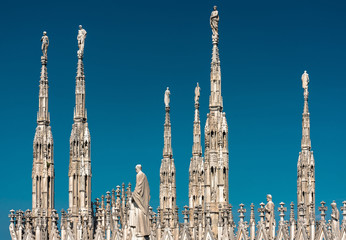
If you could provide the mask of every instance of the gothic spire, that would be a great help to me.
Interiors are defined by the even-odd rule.
[[[169,113],[170,109],[169,102],[170,104],[170,92],[168,87],[165,92],[164,99],[165,107],[166,115],[165,113],[164,136],[164,141],[163,156],[160,168],[160,207],[162,212],[167,214],[172,227],[173,227],[174,219],[177,220],[177,215],[175,214],[176,204],[176,182],[175,173],[176,171],[172,152],[171,137],[171,128],[170,117]],[[162,217],[161,221],[164,219]]]
[[[304,90],[304,108],[302,116],[302,130],[301,151],[299,154],[297,170],[298,174],[297,179],[297,202],[303,204],[306,210],[306,216],[315,215],[315,166],[314,155],[311,150],[310,127],[310,116],[308,106],[308,99],[309,91],[308,93],[309,76],[305,70],[301,78],[302,82],[302,86]]]
[[[305,70],[302,76],[302,86],[304,90],[304,107],[302,121],[302,134],[301,149],[304,150],[304,149],[309,150],[311,149],[310,129],[310,115],[308,107],[308,99],[309,91],[308,93],[309,76]]]
[[[198,82],[197,85],[195,89],[195,115],[194,119],[193,138],[193,147],[192,152],[193,156],[197,156],[201,157],[202,156],[201,137],[200,117],[199,114],[199,104],[200,88]]]
[[[212,11],[210,19],[210,23],[212,30],[212,39],[213,47],[212,51],[211,72],[210,76],[211,86],[211,93],[209,102],[209,106],[210,110],[217,110],[221,112],[223,107],[223,103],[221,93],[221,73],[219,53],[218,45],[219,41],[218,25],[219,19],[219,14],[216,6],[214,6],[214,10]]]
[[[47,37],[46,32],[43,32],[43,35],[41,39],[42,45],[41,49],[43,54],[41,57],[41,72],[39,90],[39,108],[37,116],[37,123],[40,125],[44,125],[48,126],[50,122],[50,118],[48,110],[48,86],[47,65],[47,53],[49,42],[48,35]]]
[[[45,30],[41,39],[42,44],[41,48],[42,52],[41,61],[41,72],[39,90],[39,109],[37,115],[37,125],[33,145],[33,157],[32,180],[32,205],[33,213],[36,214],[38,209],[46,212],[49,216],[53,208],[54,210],[54,169],[53,138],[50,125],[50,119],[48,109],[48,88],[47,65],[47,52],[49,44],[49,39]]]
[[[165,92],[164,103],[165,101],[165,108],[166,114],[165,114],[164,133],[164,142],[163,155],[164,159],[166,157],[171,158],[173,154],[172,153],[171,136],[171,132],[170,113],[170,105],[169,107],[170,99],[170,92],[168,86]]]
[[[78,31],[78,35],[77,37],[79,50],[77,52],[78,60],[77,67],[76,84],[75,95],[76,99],[76,103],[74,111],[74,122],[79,121],[86,122],[87,118],[87,116],[85,106],[85,84],[84,65],[83,61],[84,55],[84,44],[86,36],[87,32],[86,34],[85,28],[84,30],[80,24],[80,30]]]
[[[77,67],[76,84],[75,95],[76,101],[74,111],[74,121],[72,128],[70,139],[70,152],[69,175],[69,210],[71,213],[71,219],[73,222],[73,229],[75,232],[78,221],[78,215],[81,214],[90,217],[92,207],[91,204],[91,180],[92,176],[91,169],[91,158],[90,154],[91,146],[91,139],[87,121],[87,115],[85,105],[85,80],[83,60],[84,54],[84,45],[87,32],[85,31],[80,24],[77,37],[79,50],[77,52],[78,60]]]

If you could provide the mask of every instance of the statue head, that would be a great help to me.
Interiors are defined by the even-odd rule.
[[[46,36],[47,32],[45,31],[43,31],[43,35]]]
[[[331,207],[334,209],[336,209],[337,206],[335,201],[334,200],[331,204]]]
[[[217,6],[215,6],[213,8],[215,12],[217,10]]]
[[[135,168],[136,169],[136,173],[140,172],[142,170],[142,166],[139,164],[137,164]]]
[[[82,29],[82,25],[79,25],[79,29]]]
[[[271,194],[267,194],[267,200],[268,202],[272,200],[272,195]]]

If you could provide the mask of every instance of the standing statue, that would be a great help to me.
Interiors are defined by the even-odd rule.
[[[339,239],[340,235],[340,226],[339,222],[340,214],[336,204],[334,200],[331,204],[332,209],[331,220],[331,224],[333,236],[334,239]]]
[[[199,103],[200,91],[199,83],[197,83],[197,85],[195,89],[195,104],[198,104]]]
[[[308,88],[309,80],[309,76],[305,70],[304,73],[303,73],[301,78],[302,82],[302,85],[303,89],[307,89]]]
[[[79,50],[78,49],[78,54],[79,56],[83,56],[84,52],[84,48],[85,40],[87,34],[86,30],[82,28],[82,25],[79,25],[79,28],[77,38]]]
[[[135,168],[137,173],[136,180],[136,185],[134,190],[132,194],[132,198],[130,208],[129,221],[130,229],[131,227],[132,240],[148,238],[150,234],[149,214],[149,210],[150,190],[148,181],[146,175],[142,171],[142,167],[138,164]]]
[[[218,29],[219,15],[217,10],[217,6],[214,6],[213,10],[210,17],[210,23],[212,30],[213,36],[217,36],[218,34]]]
[[[166,107],[169,107],[170,99],[170,92],[168,86],[165,92],[164,101]]]
[[[43,56],[43,57],[47,58],[47,52],[49,44],[49,39],[47,35],[46,36],[47,32],[45,30],[43,33],[43,37],[42,35],[41,40],[42,43],[41,48]]]
[[[275,229],[275,225],[274,204],[272,201],[272,197],[269,193],[267,196],[267,203],[265,206],[265,217],[266,221],[265,226],[267,231],[268,237],[269,240],[273,240],[274,239]]]

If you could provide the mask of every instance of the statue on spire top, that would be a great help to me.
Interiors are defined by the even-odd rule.
[[[301,78],[302,82],[302,85],[303,89],[307,89],[308,88],[309,80],[309,74],[308,76],[307,71],[304,71],[304,72]]]
[[[219,14],[217,10],[217,6],[214,6],[213,10],[210,17],[210,23],[212,30],[213,36],[218,36],[218,26],[219,18]]]
[[[79,25],[79,28],[77,37],[78,45],[79,49],[77,53],[78,55],[78,57],[82,57],[84,54],[84,49],[85,39],[87,34],[86,30],[82,28],[82,25]]]
[[[198,104],[199,103],[200,91],[199,83],[197,83],[197,85],[195,89],[195,104]]]
[[[42,53],[44,58],[47,58],[47,52],[49,44],[49,39],[47,35],[46,36],[47,32],[45,31],[44,30],[43,35],[41,38],[42,45],[41,46]]]
[[[170,91],[168,86],[165,92],[164,101],[166,108],[169,107],[170,99]]]

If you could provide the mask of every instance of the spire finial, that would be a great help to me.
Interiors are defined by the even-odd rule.
[[[164,99],[165,107],[168,108],[169,108],[170,98],[170,91],[168,86],[165,92]]]
[[[195,89],[195,103],[196,108],[198,107],[196,105],[199,105],[200,91],[199,83],[197,81],[197,85]]]
[[[303,73],[301,78],[302,82],[302,87],[304,90],[304,97],[307,98],[308,96],[308,91],[309,79],[309,75],[305,69],[304,73]]]
[[[47,32],[45,31],[43,31],[43,36],[41,38],[42,46],[41,44],[42,55],[43,53],[42,59],[48,60],[47,59],[47,52],[49,44],[49,39],[47,35]]]
[[[219,36],[218,32],[219,14],[217,8],[217,6],[214,6],[210,18],[210,23],[213,35],[212,33],[212,36],[213,44],[217,45],[218,43]]]
[[[78,58],[81,58],[82,59],[84,55],[84,50],[85,40],[87,33],[85,29],[83,29],[82,25],[79,25],[79,28],[77,38],[79,50],[77,52]]]

